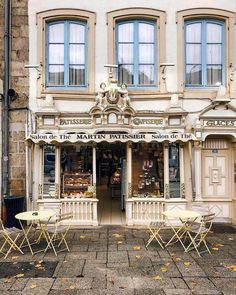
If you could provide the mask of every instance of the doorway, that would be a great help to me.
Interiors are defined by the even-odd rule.
[[[125,170],[125,153],[126,147],[124,143],[116,142],[114,143],[101,143],[97,145],[97,166],[96,164],[97,174],[97,198],[99,199],[98,206],[98,220],[100,225],[108,224],[121,225],[125,225],[124,200]]]

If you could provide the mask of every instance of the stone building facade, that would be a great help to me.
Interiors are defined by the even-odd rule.
[[[17,95],[14,99],[9,99],[9,195],[25,195],[26,191],[26,187],[25,180],[26,176],[25,163],[25,128],[27,121],[29,84],[28,79],[28,70],[24,68],[24,65],[28,63],[29,56],[28,35],[28,0],[12,0],[12,7],[11,16],[12,20],[11,35],[10,70],[10,87],[16,91]],[[4,0],[0,0],[0,34],[2,37],[0,43],[0,79],[4,80],[4,15]]]

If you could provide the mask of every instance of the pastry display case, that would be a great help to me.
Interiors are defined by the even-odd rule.
[[[62,197],[93,197],[93,192],[92,192],[88,190],[92,185],[92,177],[91,173],[81,173],[69,172],[65,172],[62,177]]]

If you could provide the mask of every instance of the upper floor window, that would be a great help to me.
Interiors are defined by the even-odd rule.
[[[157,77],[156,76],[157,53],[156,42],[156,29],[155,22],[150,21],[138,20],[122,22],[117,23],[116,36],[116,48],[118,67],[118,78],[120,83],[125,83],[129,86],[134,87],[155,86]]]
[[[197,20],[185,22],[185,85],[192,87],[209,87],[216,86],[216,83],[224,84],[224,22],[210,19],[197,19]]]
[[[87,83],[86,78],[86,29],[87,27],[85,22],[82,22],[65,20],[66,21],[51,22],[47,24],[47,35],[46,44],[47,48],[46,53],[46,59],[47,63],[46,68],[46,83],[47,87],[58,87],[62,88],[73,87],[85,87]]]

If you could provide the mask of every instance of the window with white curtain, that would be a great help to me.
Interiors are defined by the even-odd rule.
[[[47,51],[46,49],[47,55],[46,56],[47,64],[46,83],[48,87],[81,87],[86,86],[86,34],[87,28],[86,23],[82,22],[65,20],[66,21],[51,22],[47,24],[47,37],[46,41]]]
[[[185,21],[185,82],[186,86],[193,86],[208,87],[217,86],[217,83],[224,84],[224,22],[222,21],[207,19],[195,19],[197,20]]]
[[[156,28],[155,23],[151,21],[137,20],[129,20],[129,21],[117,23],[116,30],[116,44],[117,60],[119,68],[118,73],[118,78],[120,83],[125,83],[129,86],[134,87],[155,86],[157,77],[156,76],[157,53],[156,38]]]

